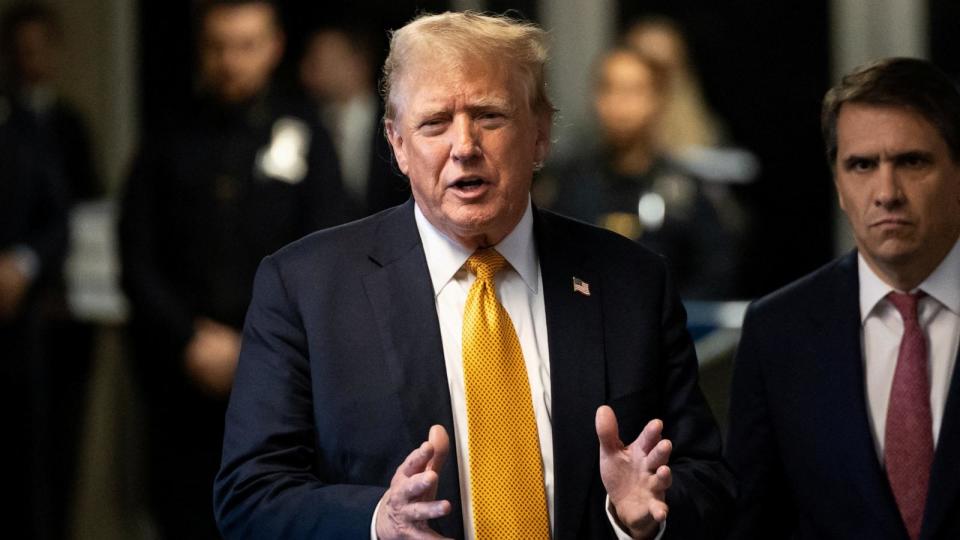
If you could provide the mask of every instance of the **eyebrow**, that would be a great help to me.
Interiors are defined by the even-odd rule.
[[[474,114],[485,111],[493,110],[509,112],[513,112],[515,107],[511,105],[509,100],[497,97],[483,97],[475,100],[464,107],[469,113]],[[428,118],[449,113],[449,107],[442,105],[431,106],[421,111],[414,113],[413,117],[417,119]]]
[[[917,149],[909,149],[890,154],[886,159],[889,161],[897,162],[907,158],[921,158],[930,161],[935,161],[935,154],[929,151]],[[848,167],[859,161],[879,162],[881,159],[878,153],[870,154],[851,154],[843,158],[842,163],[844,167]]]

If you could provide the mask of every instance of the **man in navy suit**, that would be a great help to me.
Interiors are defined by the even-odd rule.
[[[931,64],[917,59],[891,58],[859,67],[826,94],[821,122],[841,206],[852,225],[857,249],[755,304],[748,310],[734,370],[727,456],[740,484],[736,538],[818,538],[924,539],[960,537],[960,385],[954,372],[960,335],[960,96],[951,81]]]
[[[489,538],[476,531],[494,529],[496,538],[705,538],[715,534],[732,503],[732,479],[719,457],[718,430],[697,386],[696,360],[682,308],[661,259],[625,238],[532,208],[529,193],[534,169],[546,158],[553,109],[544,91],[545,33],[535,25],[470,13],[423,16],[394,33],[385,69],[386,131],[400,169],[410,180],[413,200],[361,221],[308,236],[264,260],[258,272],[227,417],[222,465],[213,490],[218,524],[226,538]],[[535,491],[542,495],[540,532],[498,524],[479,500],[471,470],[477,447],[468,423],[481,405],[465,400],[469,290],[478,283],[469,261],[493,248],[508,264],[494,279],[497,301],[507,313],[522,355],[522,382],[512,378],[499,387],[529,386],[527,397],[485,417],[510,422],[522,408],[535,420],[526,442],[538,449],[534,489],[506,500],[505,512],[527,506]],[[512,462],[521,433],[511,422],[500,456]],[[492,491],[503,491],[532,477],[505,472],[507,479]]]

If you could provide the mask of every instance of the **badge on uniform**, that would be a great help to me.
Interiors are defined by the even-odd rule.
[[[311,131],[305,122],[293,117],[285,116],[276,120],[273,125],[270,144],[259,150],[256,159],[256,168],[257,176],[269,178],[292,184],[296,184],[303,180],[307,172],[307,156],[311,135]]]

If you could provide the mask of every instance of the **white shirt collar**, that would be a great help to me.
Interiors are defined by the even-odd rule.
[[[917,288],[922,290],[953,313],[960,315],[960,237],[944,259],[938,266]],[[894,288],[882,280],[867,264],[862,254],[858,253],[858,263],[861,322],[865,321],[877,304]]]
[[[419,208],[419,204],[415,204],[415,218],[425,254],[433,288],[436,296],[464,265],[472,252],[457,242],[449,238],[432,225]],[[539,267],[534,243],[532,207],[529,197],[525,211],[517,225],[495,248],[518,274],[533,294],[537,293]]]

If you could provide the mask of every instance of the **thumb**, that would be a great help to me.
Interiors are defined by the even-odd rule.
[[[601,455],[612,453],[623,449],[623,444],[618,435],[618,426],[616,416],[613,410],[609,406],[603,405],[597,411],[595,421],[595,426],[600,444]]]
[[[449,437],[445,429],[442,425],[433,425],[430,429],[428,437],[428,442],[434,447],[434,454],[427,466],[428,469],[432,470],[438,474],[443,466],[449,451]]]

